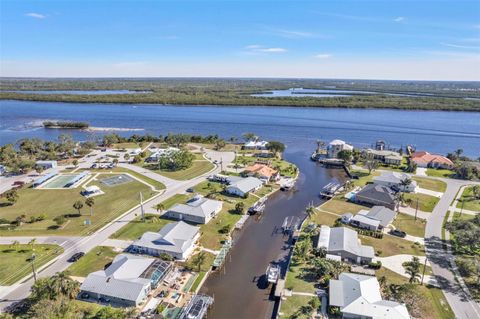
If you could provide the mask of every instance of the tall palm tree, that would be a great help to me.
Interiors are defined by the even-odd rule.
[[[200,253],[195,256],[192,260],[192,264],[197,267],[197,271],[200,272],[202,264],[203,264],[206,258],[206,253],[203,251],[200,252]]]
[[[160,203],[156,205],[155,208],[157,211],[158,212],[163,212],[165,209],[165,207],[163,203]]]
[[[403,189],[401,190],[405,191],[405,190],[408,186],[412,184],[412,180],[410,178],[406,178],[402,180],[400,181],[402,182],[400,182]]]
[[[11,247],[17,251],[18,251],[18,250],[20,243],[18,240],[14,240],[11,244],[10,247]]]
[[[80,290],[80,284],[76,281],[72,280],[67,271],[62,271],[64,272],[59,272],[50,278],[50,286],[56,295],[64,295],[71,299],[76,298]]]
[[[95,203],[94,199],[92,197],[88,197],[85,201],[85,203],[90,209],[90,215],[93,216],[93,207]]]
[[[313,206],[311,205],[309,205],[306,209],[305,211],[307,215],[308,218],[310,219],[314,218],[313,217],[317,212]]]
[[[412,261],[409,262],[404,265],[405,271],[410,277],[408,282],[413,283],[418,282],[421,276],[420,273],[420,265],[419,258],[415,256],[413,256]]]
[[[81,212],[81,208],[83,208],[83,203],[81,201],[77,201],[73,204],[73,208],[77,210],[80,216]]]

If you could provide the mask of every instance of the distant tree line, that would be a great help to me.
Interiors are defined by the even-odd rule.
[[[58,128],[66,128],[81,129],[85,129],[89,127],[89,123],[85,122],[71,121],[44,121],[43,124],[44,127],[49,128],[53,127]]]

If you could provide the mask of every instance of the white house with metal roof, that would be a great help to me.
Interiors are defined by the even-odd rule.
[[[199,227],[193,226],[182,221],[166,224],[159,232],[145,232],[141,237],[141,238],[133,242],[130,248],[130,252],[144,254],[155,256],[159,256],[162,254],[167,254],[178,260],[186,260],[191,255],[195,248],[195,242],[200,238]]]
[[[350,224],[357,227],[372,230],[379,230],[385,228],[389,225],[392,224],[397,215],[395,211],[383,206],[373,206],[369,211],[365,210],[360,210],[355,216],[350,219]]]
[[[382,172],[382,174],[373,178],[373,184],[389,187],[393,189],[398,190],[405,192],[414,192],[417,186],[417,182],[411,179],[410,175],[405,173],[393,172]],[[411,182],[407,185],[402,185],[403,182],[407,180]]]
[[[184,204],[177,204],[170,208],[164,215],[164,216],[172,219],[181,220],[198,224],[206,224],[219,213],[222,209],[222,201],[212,200],[198,195],[188,201]]]
[[[405,305],[394,301],[387,300],[383,300],[380,291],[380,286],[376,277],[350,273],[341,273],[338,280],[330,279],[329,288],[329,302],[330,306],[336,306],[340,308],[344,318],[367,318],[378,319],[382,318],[395,319],[407,319],[411,318]]]
[[[344,150],[354,151],[353,150],[353,146],[349,144],[342,140],[336,139],[330,142],[327,146],[327,157],[330,158],[336,158],[338,157],[338,153]]]
[[[111,304],[112,306],[127,307],[136,307],[146,299],[149,292],[167,275],[173,264],[154,258],[149,258],[127,254],[119,254],[114,259],[112,263],[107,269],[94,272],[89,274],[83,282],[80,289],[80,295],[84,300]]]
[[[266,141],[249,141],[244,144],[243,149],[248,150],[266,150],[267,148],[268,142]]]
[[[229,185],[226,189],[226,192],[230,194],[238,196],[243,197],[248,193],[257,191],[258,190],[262,187],[263,183],[260,179],[253,177],[249,177],[245,178],[232,179]]]
[[[361,245],[360,241],[359,241],[357,232],[351,229],[344,227],[336,227],[332,228],[328,226],[322,225],[318,238],[317,248],[324,248],[329,255],[340,256],[342,260],[354,263],[363,264],[370,263],[374,257],[374,249],[370,246]]]

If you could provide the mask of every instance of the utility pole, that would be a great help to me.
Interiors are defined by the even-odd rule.
[[[36,271],[35,267],[34,262],[36,258],[36,257],[35,253],[32,253],[31,260],[32,271],[34,280],[35,283],[37,281],[36,272]]]
[[[143,203],[143,197],[142,192],[138,193],[140,194],[140,200],[141,216],[142,222],[145,222],[145,217]]]
[[[464,199],[462,199],[462,203],[461,207],[460,216],[462,216],[464,205]]]
[[[419,200],[417,196],[416,200],[416,204],[415,215],[415,221],[417,220],[417,216],[418,210]]]
[[[425,257],[424,265],[421,281],[421,285],[423,285],[424,279],[426,268],[427,262],[427,258]]]
[[[222,156],[220,162],[221,168],[221,172],[223,172],[223,158]]]

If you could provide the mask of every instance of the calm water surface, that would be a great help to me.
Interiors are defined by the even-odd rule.
[[[121,90],[14,90],[10,91],[0,91],[3,92],[10,92],[26,94],[60,94],[81,95],[98,95],[121,94],[131,94],[152,93],[149,91],[143,91]]]

